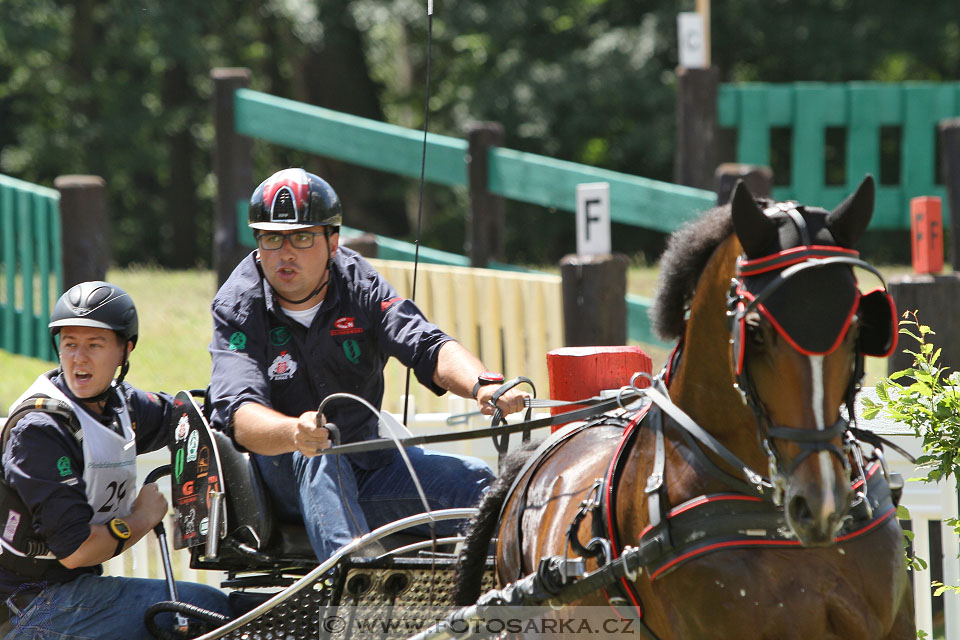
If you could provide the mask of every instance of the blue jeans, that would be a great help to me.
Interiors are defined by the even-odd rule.
[[[13,630],[5,636],[5,640],[25,639],[34,640],[114,640],[153,639],[144,622],[144,615],[149,607],[157,602],[170,600],[165,580],[98,576],[86,573],[67,583],[48,585],[21,611],[9,602]],[[177,582],[178,601],[193,604],[202,608],[229,616],[230,612],[227,595],[211,586],[187,582]],[[173,631],[174,614],[164,613],[156,616],[155,621],[158,626]]]
[[[394,451],[391,463],[375,469],[365,470],[352,464],[347,457],[338,455],[307,457],[297,452],[275,456],[253,456],[271,496],[279,517],[285,521],[303,522],[318,560],[323,561],[352,539],[390,522],[425,511],[408,470],[399,452]],[[494,477],[488,465],[478,458],[450,454],[413,447],[406,450],[432,510],[476,506]],[[436,522],[437,537],[455,535],[464,523],[457,521]],[[429,537],[429,528],[422,526],[408,531]]]

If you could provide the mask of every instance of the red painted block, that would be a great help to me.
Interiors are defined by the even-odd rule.
[[[914,271],[919,274],[933,274],[941,272],[943,267],[943,235],[941,199],[938,197],[923,196],[911,198],[912,263]]]
[[[629,384],[633,374],[639,371],[652,373],[652,360],[643,350],[635,346],[602,346],[598,347],[566,347],[550,351],[546,354],[551,399],[572,401],[590,398],[605,389],[616,389]],[[584,405],[571,405],[551,408],[551,415],[582,408]],[[555,431],[564,425],[555,425],[551,431]],[[643,383],[637,386],[647,386],[647,381]]]

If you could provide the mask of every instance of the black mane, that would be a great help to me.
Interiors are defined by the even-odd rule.
[[[670,341],[680,337],[684,329],[685,315],[698,280],[710,257],[719,244],[734,231],[729,204],[707,211],[701,218],[685,225],[671,235],[661,259],[656,297],[649,313],[655,333],[663,340]]]

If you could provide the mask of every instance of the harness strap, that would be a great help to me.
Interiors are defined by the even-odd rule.
[[[490,401],[494,408],[494,412],[491,423],[493,427],[507,424],[502,411],[496,404],[500,397],[511,389],[521,384],[528,383],[536,396],[536,390],[532,381],[528,377],[519,376],[502,384],[494,393]],[[498,453],[498,465],[502,464],[503,459],[509,449],[510,432],[506,431],[500,434],[492,434],[492,441]],[[521,442],[528,442],[530,438],[530,428],[522,430]],[[532,415],[532,407],[528,407],[524,416],[524,422],[529,422]]]
[[[656,404],[676,423],[716,455],[743,474],[752,493],[762,496],[767,494],[772,487],[770,482],[755,472],[745,463],[712,435],[700,426],[668,397],[653,388],[653,387],[643,389],[643,394]]]
[[[318,455],[335,455],[356,453],[384,449],[392,449],[398,446],[408,447],[418,445],[474,439],[503,434],[520,432],[593,418],[601,413],[622,407],[621,403],[635,400],[638,394],[631,394],[609,398],[596,397],[579,401],[575,404],[588,405],[583,408],[535,420],[471,430],[465,433],[442,433],[402,438],[395,440],[388,438],[375,439],[334,446],[318,452]]]
[[[666,518],[665,506],[667,502],[666,496],[663,495],[666,457],[663,427],[662,410],[648,412],[648,421],[655,438],[654,465],[645,487],[648,504],[648,516],[650,525],[656,527]],[[669,532],[665,531],[664,543],[670,546]]]

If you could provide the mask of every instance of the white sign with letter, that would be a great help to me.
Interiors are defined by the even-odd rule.
[[[678,32],[679,64],[687,69],[705,68],[707,63],[704,22],[702,14],[695,12],[680,12],[678,16]]]
[[[611,253],[610,206],[609,183],[589,183],[577,185],[576,233],[577,241],[577,255],[590,255],[607,254]]]

